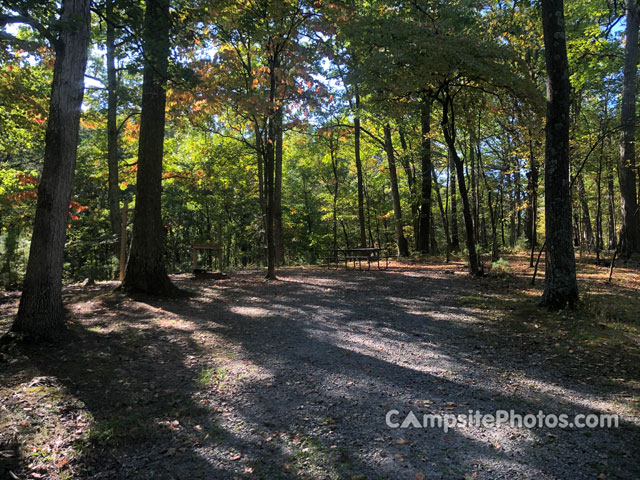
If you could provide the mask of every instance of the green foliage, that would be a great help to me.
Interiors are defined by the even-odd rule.
[[[539,12],[535,2],[504,1],[479,4],[473,0],[401,2],[392,0],[318,2],[309,0],[273,2],[224,2],[177,3],[174,10],[171,79],[168,96],[162,205],[167,247],[166,262],[171,273],[191,270],[191,243],[223,243],[225,267],[239,268],[263,264],[265,251],[261,164],[270,141],[269,122],[275,106],[284,111],[282,214],[287,263],[316,263],[332,248],[359,243],[354,128],[355,113],[362,120],[361,152],[367,244],[394,248],[393,214],[386,157],[381,143],[383,124],[391,124],[406,238],[414,245],[422,182],[432,174],[421,170],[420,98],[434,98],[429,139],[436,180],[430,201],[438,251],[443,254],[453,222],[452,203],[457,203],[459,237],[464,250],[461,198],[448,164],[447,149],[439,127],[445,93],[455,99],[456,149],[465,163],[479,250],[492,252],[492,217],[500,252],[529,248],[528,217],[535,198],[538,242],[544,235],[543,126],[544,63]],[[577,229],[582,231],[587,221],[580,202],[585,201],[593,222],[606,226],[618,224],[616,159],[619,91],[623,41],[616,23],[620,17],[605,0],[565,2],[571,79],[573,87],[571,130],[572,175],[579,171],[584,185],[583,200],[574,195]],[[0,283],[17,286],[24,272],[46,125],[53,60],[40,31],[25,25],[9,30],[2,19],[0,31],[9,40],[0,51]],[[70,207],[64,274],[68,281],[117,277],[116,240],[109,227],[107,177],[105,30],[106,3],[97,2],[93,26],[94,48],[91,52],[74,189]],[[130,208],[129,229],[135,204],[141,79],[138,37],[144,3],[124,3],[115,6],[119,148],[119,174],[122,199]],[[32,16],[48,29],[58,6],[28,4]],[[538,175],[535,195],[529,191],[533,167]],[[22,2],[9,2],[0,12],[7,15]],[[609,212],[608,177],[612,183],[613,216]],[[359,111],[355,105],[355,92],[359,93]],[[210,267],[212,257],[202,259]]]

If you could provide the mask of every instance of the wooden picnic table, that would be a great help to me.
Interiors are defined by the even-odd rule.
[[[380,262],[381,258],[385,260],[385,268],[387,268],[389,256],[383,254],[386,250],[382,248],[370,247],[357,247],[351,248],[334,249],[332,257],[327,257],[327,267],[334,263],[337,268],[338,263],[344,262],[345,268],[349,269],[349,262],[353,262],[353,269],[356,269],[356,261],[360,270],[362,270],[362,262],[367,261],[367,270],[370,270],[372,262],[376,262],[378,270],[381,270]]]

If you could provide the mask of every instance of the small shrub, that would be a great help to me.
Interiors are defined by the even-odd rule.
[[[491,272],[495,274],[507,274],[511,273],[512,269],[508,261],[504,259],[500,258],[492,264]]]

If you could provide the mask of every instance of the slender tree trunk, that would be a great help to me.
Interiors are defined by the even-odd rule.
[[[342,227],[343,233],[345,239],[346,247],[347,249],[351,248],[348,236],[346,227],[344,221],[341,220],[340,222]]]
[[[621,197],[622,229],[623,235],[621,239],[622,255],[627,256],[635,252],[640,252],[640,212],[638,212],[638,201],[636,191],[635,150],[636,94],[636,82],[638,59],[638,38],[639,18],[636,0],[626,0],[625,56],[622,93],[620,153],[620,162],[618,170]]]
[[[499,250],[497,234],[497,220],[495,210],[492,203],[492,192],[488,189],[488,206],[490,215],[490,219],[492,232],[492,254],[491,256],[492,262],[498,261],[499,257]]]
[[[409,256],[407,240],[404,236],[402,215],[399,191],[398,187],[395,156],[392,143],[390,124],[384,125],[385,148],[388,160],[390,181],[394,213],[394,218],[398,255],[404,257]]]
[[[499,216],[498,218],[500,223],[501,233],[502,247],[506,246],[504,226],[505,222],[505,215],[504,198],[505,194],[504,181],[505,176],[504,172],[504,168],[503,168],[500,175],[499,198]]]
[[[607,176],[608,217],[608,250],[616,250],[617,246],[616,228],[615,213],[616,209],[615,204],[615,195],[613,171],[613,162],[609,162]]]
[[[600,259],[600,253],[603,248],[603,237],[602,214],[602,185],[601,187],[602,179],[603,162],[604,150],[604,140],[601,144],[601,149],[598,162],[598,167],[596,177],[596,216],[595,220],[596,226],[595,240],[596,258],[598,262]]]
[[[357,180],[358,215],[360,235],[360,247],[362,248],[366,247],[365,216],[363,175],[360,148],[361,129],[360,120],[360,98],[356,87],[355,102],[354,135],[355,162],[356,166]]]
[[[470,183],[471,194],[472,214],[474,233],[474,237],[478,239],[480,238],[479,231],[477,191],[476,184],[476,145],[475,132],[473,128],[470,128],[469,139],[470,146],[469,151],[469,161]]]
[[[144,49],[146,62],[144,67],[141,118],[138,154],[137,189],[131,248],[125,276],[122,286],[125,291],[161,295],[174,295],[180,292],[170,281],[164,264],[165,238],[161,208],[164,133],[165,127],[166,88],[170,45],[169,38],[169,0],[147,0],[146,5],[144,31]]]
[[[117,117],[117,80],[115,60],[115,34],[113,9],[115,0],[107,0],[106,9],[106,50],[107,84],[108,97],[107,102],[107,152],[108,174],[108,200],[111,231],[116,240],[114,244],[119,256],[119,241],[121,226],[119,177],[118,164],[118,140]]]
[[[514,173],[515,195],[515,205],[516,227],[514,247],[522,233],[522,225],[521,202],[521,195],[522,197],[520,181],[521,183],[520,164],[519,159],[517,155],[514,155],[515,169]]]
[[[265,179],[264,184],[264,188],[266,200],[266,216],[267,238],[267,273],[266,278],[273,281],[276,277],[276,254],[274,224],[274,211],[275,207],[274,188],[275,162],[275,150],[273,142],[268,141],[264,161],[264,173]],[[273,124],[273,119],[269,119],[268,124],[268,138],[273,138],[275,132],[275,128]]]
[[[333,144],[334,140],[331,136],[329,139],[330,145],[330,154],[333,177],[333,197],[332,208],[333,230],[333,250],[337,249],[337,208],[339,188],[338,169],[336,155],[336,151],[334,143]],[[345,233],[345,239],[346,237],[346,231]]]
[[[275,162],[275,149],[272,141],[267,141],[266,150],[264,161],[266,209],[266,217],[267,257],[267,270],[266,279],[276,279],[276,273],[275,269],[276,263],[275,238],[274,231],[274,184]],[[268,122],[268,139],[273,138],[275,130],[272,118]]]
[[[470,204],[465,180],[463,160],[458,155],[455,146],[455,138],[456,132],[455,119],[455,115],[453,107],[453,100],[448,94],[443,103],[443,115],[442,120],[443,132],[448,148],[450,157],[454,163],[457,173],[459,190],[463,208],[463,216],[465,227],[466,239],[469,261],[469,270],[472,275],[477,276],[482,274],[480,267],[476,250],[475,240],[473,230],[473,223]]]
[[[587,251],[590,252],[594,248],[593,229],[586,196],[586,192],[582,176],[581,174],[577,180],[578,192],[578,197],[582,211],[582,225],[583,223],[582,239],[587,247]]]
[[[516,227],[516,220],[515,216],[516,212],[515,193],[515,180],[514,182],[515,172],[509,173],[512,169],[513,165],[511,162],[511,151],[510,147],[513,140],[508,134],[505,140],[507,147],[504,160],[504,170],[506,171],[507,189],[509,216],[509,245],[512,249],[515,245]]]
[[[422,181],[420,199],[420,207],[419,228],[420,234],[418,248],[422,253],[429,253],[429,236],[431,232],[430,224],[431,216],[432,164],[431,157],[431,140],[430,136],[432,101],[429,97],[423,97],[421,101],[421,161]]]
[[[433,210],[431,210],[430,219],[430,252],[433,256],[439,254],[439,249],[436,237],[436,231],[434,217]]]
[[[451,217],[450,225],[451,237],[451,245],[452,251],[458,251],[460,246],[459,243],[459,232],[458,225],[457,204],[456,181],[456,170],[453,159],[453,153],[449,146],[448,159],[448,164],[450,183],[450,201],[451,209],[450,207]]]
[[[259,201],[261,212],[261,221],[263,230],[266,231],[266,209],[264,173],[264,158],[263,151],[264,153],[263,142],[261,132],[257,122],[254,126],[254,132],[256,147],[257,172],[258,176]],[[260,245],[264,245],[263,241]],[[264,241],[264,236],[261,237]]]
[[[578,292],[574,251],[572,243],[572,209],[569,176],[569,113],[570,87],[564,21],[563,0],[542,0],[542,15],[547,73],[547,111],[545,161],[546,262],[545,287],[541,305],[551,309],[559,309],[568,304],[572,306],[578,299]]]
[[[403,128],[399,127],[399,135],[403,152],[403,154],[400,158],[402,166],[406,174],[410,195],[411,218],[413,225],[415,247],[417,250],[421,232],[420,234],[419,215],[419,200],[416,191],[416,178],[412,161],[410,159],[410,154]]]
[[[13,267],[21,231],[20,222],[12,222],[6,226],[7,230],[7,234],[4,247],[5,253],[2,266],[0,270],[0,274],[6,274],[6,285],[13,285],[15,278],[15,272]]]
[[[282,207],[282,179],[283,157],[283,113],[282,108],[279,108],[275,118],[276,135],[275,142],[275,163],[274,198],[274,236],[276,259],[276,265],[283,265],[285,260],[283,232]]]
[[[81,107],[84,91],[84,75],[87,59],[90,36],[90,0],[63,0],[60,22],[60,34],[54,43],[55,59],[48,120],[45,141],[44,164],[38,191],[37,203],[27,269],[17,317],[11,329],[35,340],[44,340],[58,338],[65,328],[62,298],[62,274],[65,238],[77,151]]]
[[[434,166],[432,165],[432,175],[433,183],[435,187],[436,195],[443,225],[443,228],[445,233],[446,247],[446,261],[449,262],[450,260],[451,248],[451,239],[449,231],[448,218],[446,210],[443,203],[442,198],[440,191],[440,185],[437,178]]]
[[[527,187],[527,193],[529,197],[529,203],[527,213],[527,220],[525,228],[528,233],[527,237],[530,243],[530,267],[534,267],[534,255],[537,244],[537,209],[538,205],[537,200],[538,170],[538,165],[535,156],[531,128],[528,129],[529,137],[529,146],[530,170],[527,175],[528,182]]]

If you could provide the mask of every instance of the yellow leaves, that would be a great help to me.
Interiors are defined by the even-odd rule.
[[[98,122],[94,120],[94,121],[87,119],[81,119],[80,123],[83,128],[91,130],[95,130],[99,128]],[[33,120],[38,123],[36,119]]]

